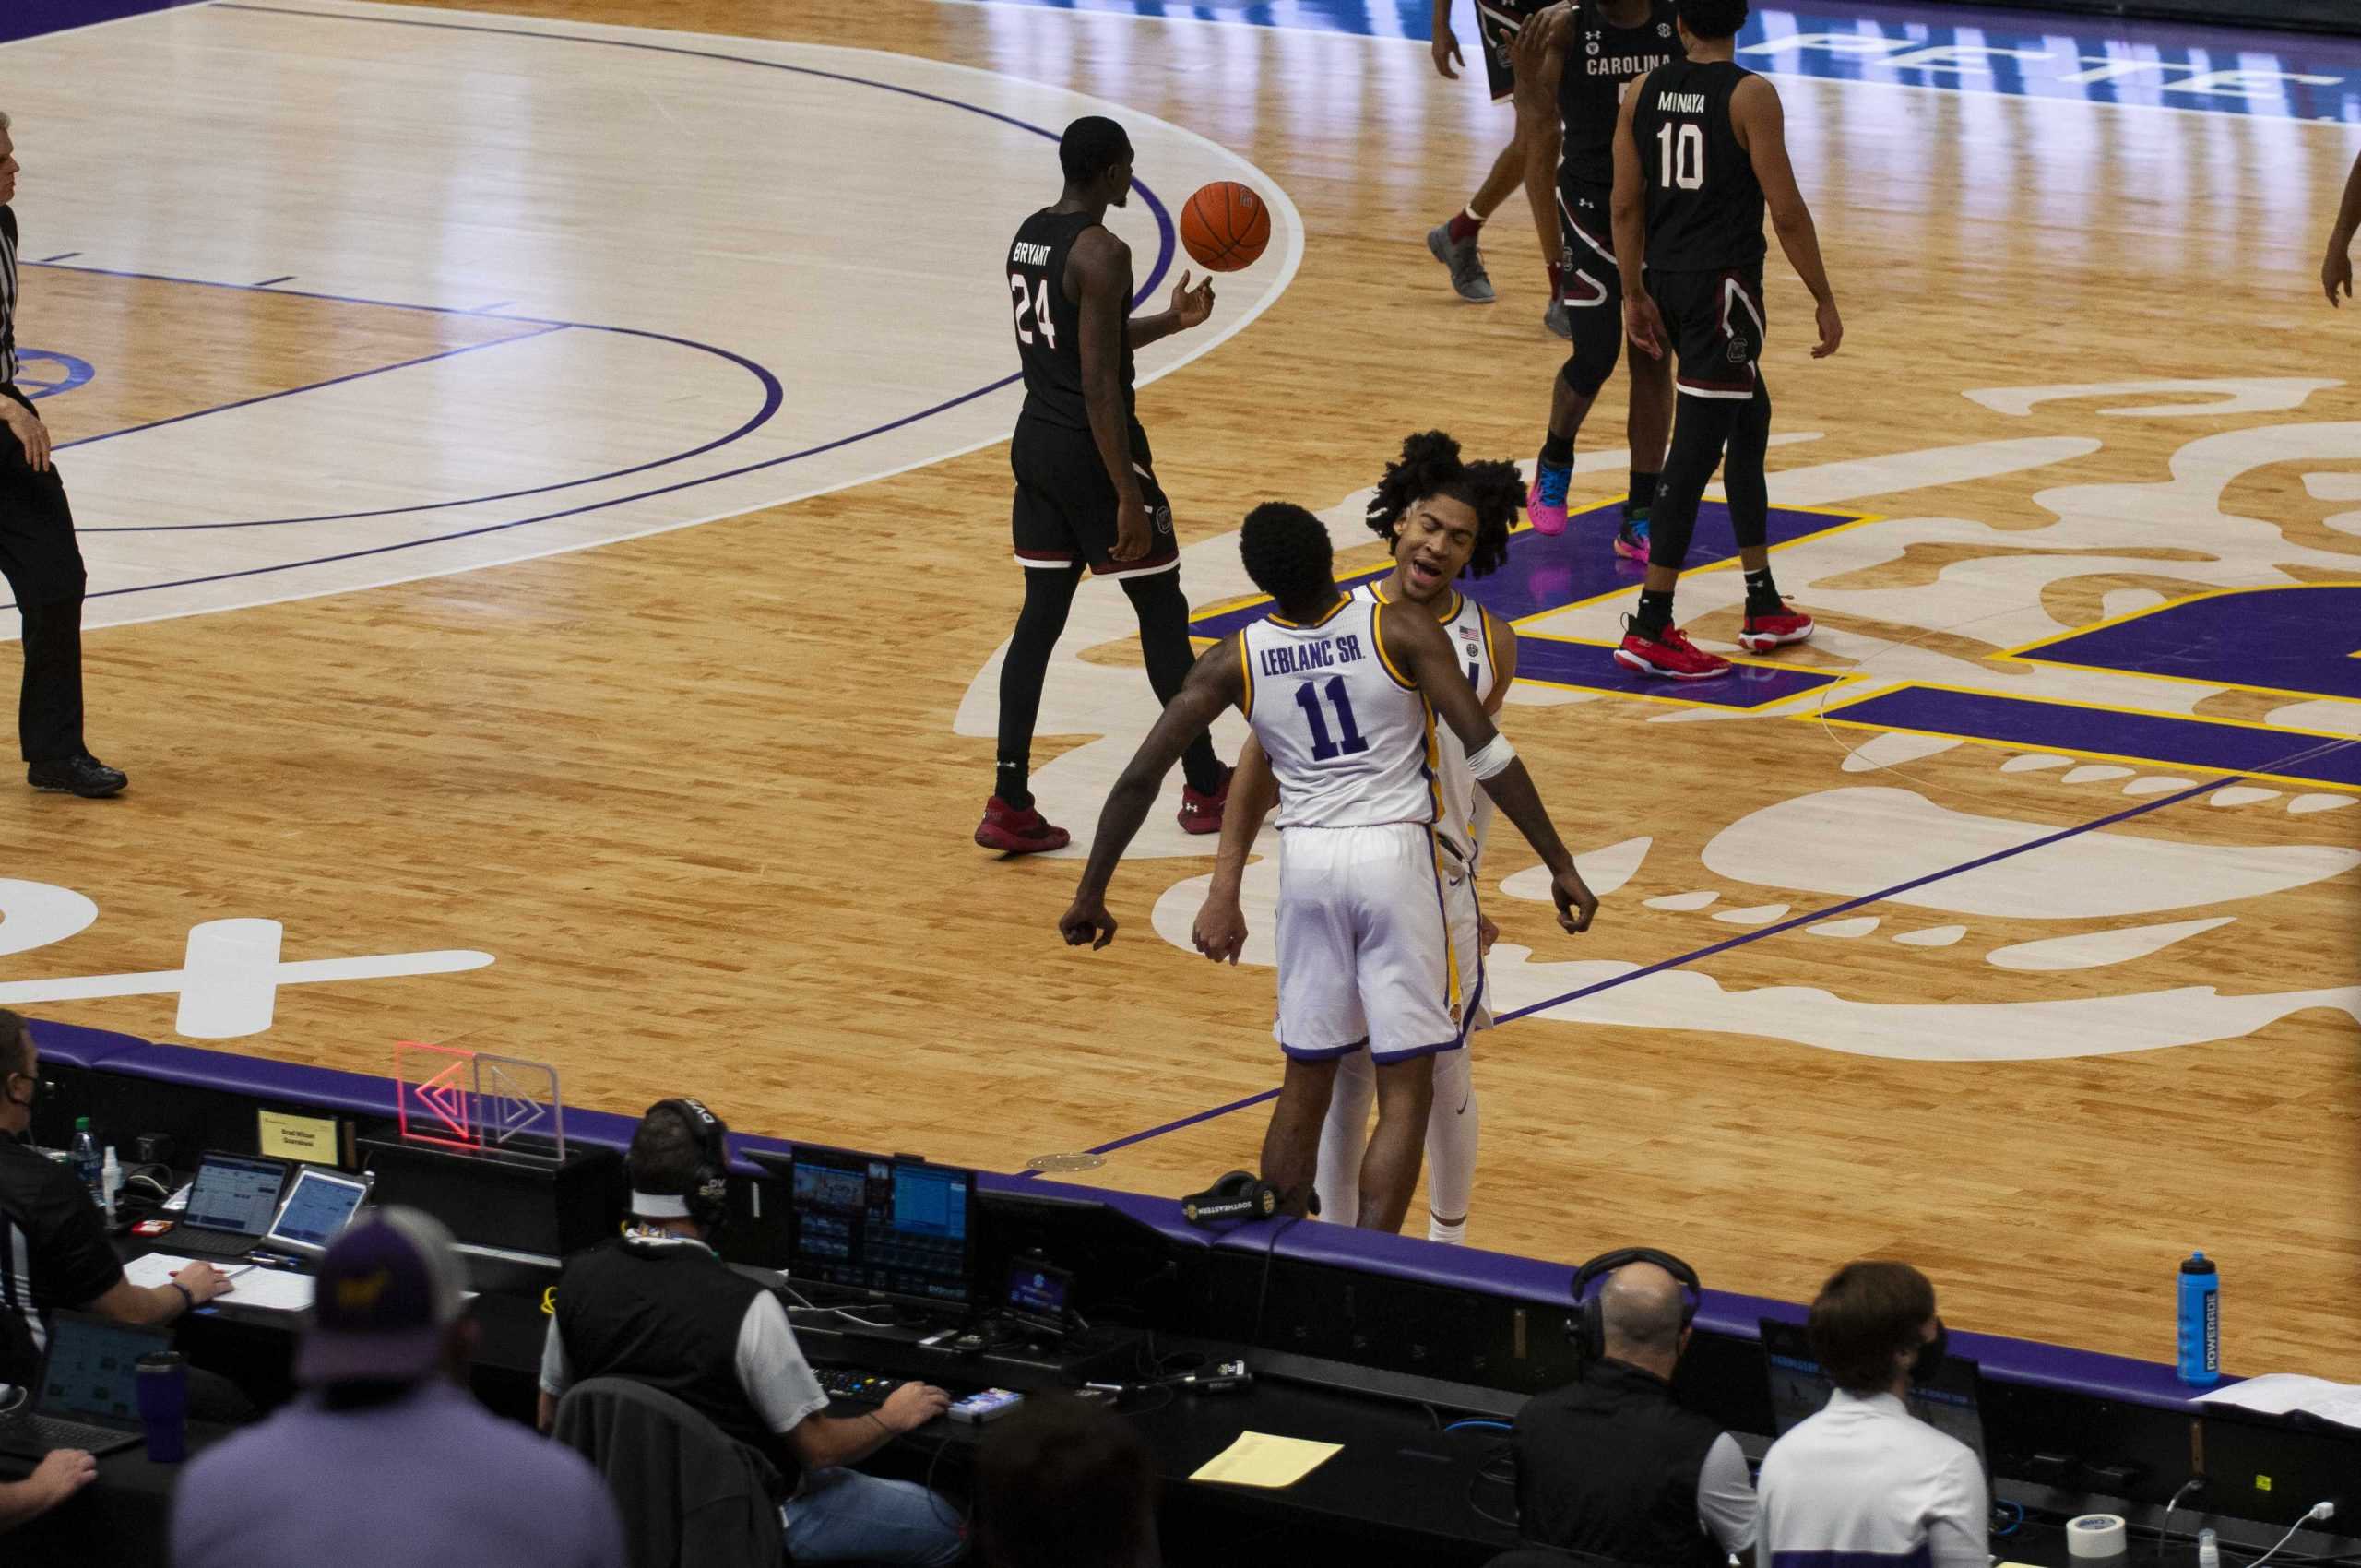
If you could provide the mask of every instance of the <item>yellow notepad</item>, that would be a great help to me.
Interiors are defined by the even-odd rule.
[[[1192,1480],[1280,1489],[1293,1484],[1340,1450],[1342,1445],[1249,1431],[1243,1432],[1227,1450],[1214,1457],[1192,1476]]]

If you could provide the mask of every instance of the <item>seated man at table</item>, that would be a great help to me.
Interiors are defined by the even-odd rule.
[[[848,1467],[943,1413],[949,1398],[941,1389],[912,1382],[898,1389],[875,1411],[848,1419],[823,1414],[829,1401],[805,1360],[777,1295],[725,1265],[709,1242],[726,1215],[725,1127],[702,1103],[682,1098],[651,1106],[635,1131],[626,1160],[632,1214],[626,1233],[573,1256],[560,1278],[540,1373],[540,1426],[551,1431],[560,1399],[574,1384],[597,1377],[634,1378],[677,1398],[777,1466],[789,1489],[781,1509],[789,1559],[798,1563],[846,1562],[929,1565],[955,1562],[965,1551],[964,1526],[950,1503],[921,1485],[860,1475]]]
[[[1521,1531],[1528,1540],[1658,1568],[1715,1568],[1753,1544],[1757,1502],[1739,1444],[1717,1423],[1678,1404],[1670,1383],[1691,1332],[1684,1324],[1682,1287],[1673,1275],[1652,1262],[1632,1262],[1608,1275],[1598,1298],[1605,1351],[1574,1384],[1534,1397],[1517,1417],[1515,1432]]]
[[[1155,1463],[1133,1421],[1067,1394],[1034,1395],[1014,1413],[987,1431],[978,1462],[978,1536],[984,1568],[1033,1568],[1045,1563],[1068,1568],[1152,1568],[1158,1561],[1156,1514],[1157,1479]]]
[[[536,1568],[623,1568],[624,1558],[618,1514],[603,1480],[582,1457],[482,1408],[463,1387],[479,1329],[465,1309],[462,1265],[447,1229],[421,1211],[394,1206],[342,1233],[320,1261],[313,1324],[299,1345],[294,1372],[306,1393],[267,1420],[196,1456],[175,1491],[172,1530],[173,1568],[441,1568],[471,1563],[532,1564]]]
[[[108,1239],[103,1215],[69,1166],[53,1161],[25,1142],[40,1087],[38,1050],[30,1025],[18,1014],[0,1007],[0,1257],[12,1258],[10,1289],[0,1294],[0,1382],[28,1387],[39,1374],[51,1313],[75,1308],[126,1324],[162,1324],[233,1289],[231,1282],[209,1264],[194,1262],[165,1284],[144,1288],[130,1284]],[[226,1421],[250,1418],[253,1407],[225,1379],[192,1374],[191,1412],[198,1420]]]

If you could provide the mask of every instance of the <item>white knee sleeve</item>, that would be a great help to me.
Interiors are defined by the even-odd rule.
[[[1479,1116],[1472,1077],[1471,1051],[1465,1047],[1435,1055],[1433,1099],[1426,1141],[1430,1209],[1434,1218],[1451,1221],[1464,1220],[1469,1210],[1477,1155]]]
[[[1350,1227],[1358,1218],[1358,1179],[1369,1133],[1370,1114],[1375,1093],[1374,1065],[1365,1049],[1349,1053],[1340,1063],[1326,1119],[1323,1126],[1315,1181],[1323,1219]]]

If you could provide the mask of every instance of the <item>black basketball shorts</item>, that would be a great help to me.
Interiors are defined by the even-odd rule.
[[[1548,0],[1476,0],[1479,36],[1491,98],[1495,102],[1510,100],[1513,93],[1513,42],[1524,22],[1542,9]]]
[[[1064,569],[1086,564],[1097,576],[1140,576],[1176,568],[1179,555],[1169,505],[1152,471],[1152,456],[1144,429],[1134,421],[1129,426],[1130,457],[1151,527],[1151,546],[1144,558],[1116,562],[1118,497],[1091,434],[1020,415],[1011,446],[1011,463],[1015,481],[1012,529],[1015,559],[1026,568]]]
[[[1561,297],[1572,327],[1571,384],[1585,397],[1595,397],[1615,369],[1624,339],[1621,281],[1613,249],[1610,218],[1611,191],[1604,187],[1569,187],[1561,183],[1557,196],[1565,262]]]
[[[1766,316],[1762,300],[1762,262],[1759,259],[1739,268],[1696,272],[1648,272],[1646,284],[1664,321],[1675,357],[1677,390],[1683,395],[1750,401],[1756,391],[1756,367],[1764,345]]]

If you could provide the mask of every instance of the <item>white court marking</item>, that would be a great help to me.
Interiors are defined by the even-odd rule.
[[[285,11],[219,6],[161,13],[103,32],[54,34],[10,45],[10,104],[31,167],[17,207],[28,258],[76,251],[71,267],[238,286],[292,273],[285,291],[576,326],[75,446],[64,460],[92,575],[89,625],[207,612],[469,570],[729,517],[870,481],[1004,440],[1022,400],[1016,369],[1002,251],[1021,218],[1057,195],[1056,131],[1083,113],[1118,117],[1135,143],[1138,177],[1171,208],[1215,178],[1251,183],[1271,205],[1275,233],[1265,259],[1219,281],[1214,322],[1141,353],[1141,381],[1163,375],[1243,329],[1287,287],[1301,257],[1302,222],[1283,190],[1254,166],[1193,132],[1091,97],[967,67],[871,51],[326,0],[301,0]],[[1109,216],[1145,282],[1162,249],[1155,216],[1138,196]],[[193,144],[207,148],[205,179],[154,180]],[[392,515],[196,530],[186,527],[389,509]],[[1157,308],[1186,259],[1176,248],[1148,308]],[[23,285],[37,297],[49,273],[29,266]],[[923,168],[928,199],[910,199],[911,170]]]

